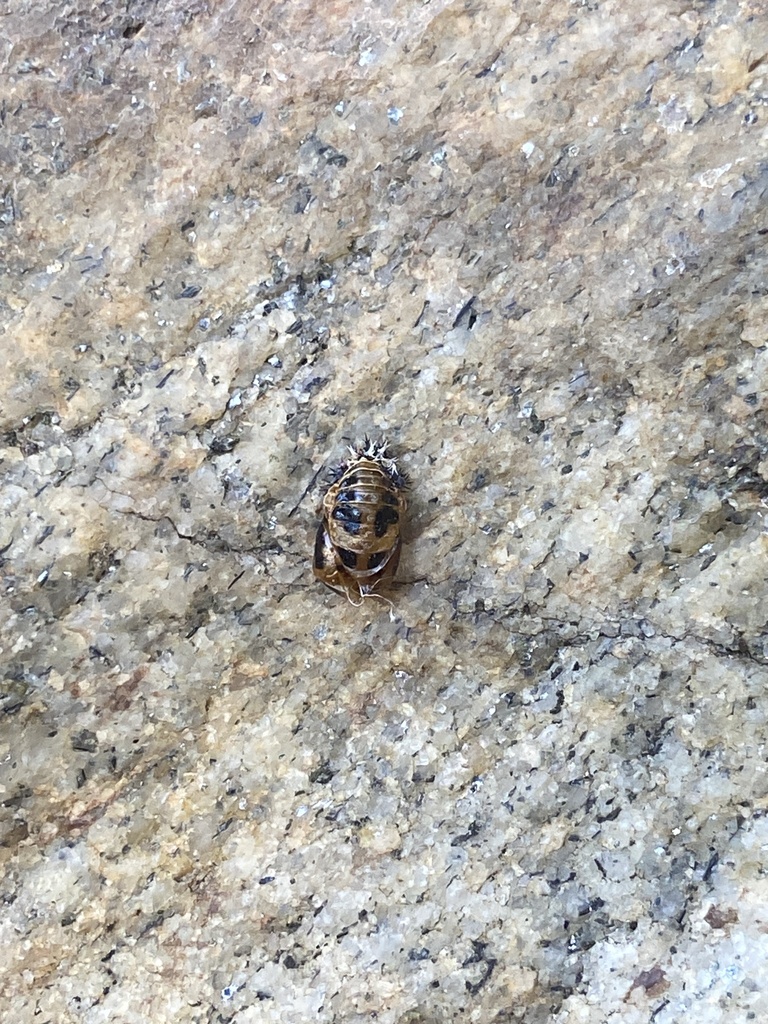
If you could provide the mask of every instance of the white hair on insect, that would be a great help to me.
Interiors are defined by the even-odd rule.
[[[370,459],[379,463],[391,474],[399,477],[400,473],[397,464],[397,460],[387,454],[389,442],[385,437],[378,441],[373,440],[366,435],[361,444],[347,446],[350,454],[354,459],[365,458]]]

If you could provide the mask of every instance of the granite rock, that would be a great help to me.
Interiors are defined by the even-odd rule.
[[[0,1019],[10,1022],[282,1022],[675,1024],[691,1013],[703,1024],[766,1019],[768,640],[766,499],[768,495],[767,10],[756,0],[645,4],[605,2],[258,4],[169,0],[83,5],[22,0],[3,13],[0,327],[5,362],[0,392],[0,661],[2,668]],[[313,581],[309,566],[325,473],[364,434],[391,439],[411,480],[404,554],[392,601],[351,605]]]

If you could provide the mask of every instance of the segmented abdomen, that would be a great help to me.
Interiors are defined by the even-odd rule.
[[[393,547],[399,537],[400,512],[401,500],[390,479],[378,466],[358,466],[349,469],[326,495],[325,507],[331,539],[340,549],[358,553],[362,552],[375,553],[385,551]]]

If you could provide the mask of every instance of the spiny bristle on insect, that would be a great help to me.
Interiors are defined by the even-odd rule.
[[[362,442],[356,445],[349,445],[348,449],[353,461],[364,458],[373,460],[381,464],[399,488],[407,490],[409,482],[407,474],[398,467],[397,460],[394,456],[389,454],[389,442],[386,438],[376,441],[365,435]],[[341,468],[342,473],[349,469],[350,462],[345,462]]]
[[[348,449],[353,458],[369,458],[381,461],[388,461],[387,451],[389,443],[387,439],[383,438],[379,441],[375,441],[365,435],[362,442],[356,445],[349,445]]]

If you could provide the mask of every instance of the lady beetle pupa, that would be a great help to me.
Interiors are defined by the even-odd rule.
[[[366,437],[361,445],[348,448],[352,457],[335,471],[334,480],[322,500],[322,518],[316,537],[313,571],[316,578],[338,592],[345,594],[351,603],[360,604],[365,597],[380,597],[374,591],[380,584],[390,582],[398,566],[401,549],[401,527],[407,505],[404,492],[407,485],[406,477],[398,468],[395,460],[388,452],[387,441],[375,442]]]

